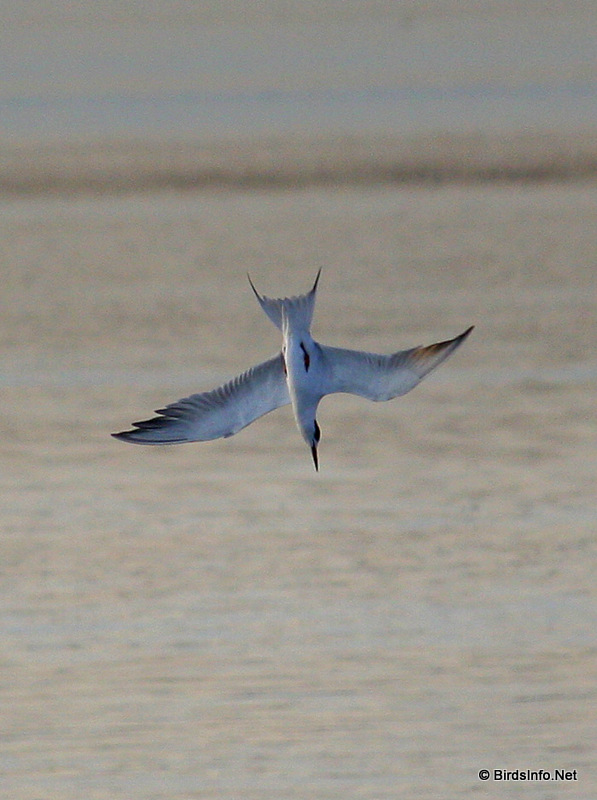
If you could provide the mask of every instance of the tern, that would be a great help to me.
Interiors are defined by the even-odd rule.
[[[427,346],[420,346],[386,355],[333,347],[320,344],[313,339],[310,331],[320,273],[320,269],[311,290],[304,295],[275,299],[260,295],[248,275],[251,287],[263,311],[283,335],[283,349],[272,358],[251,368],[214,390],[191,395],[156,411],[156,417],[133,423],[134,429],[113,434],[116,438],[135,444],[156,445],[175,444],[231,437],[257,419],[277,408],[291,404],[298,428],[311,451],[315,470],[319,470],[318,449],[321,433],[316,417],[318,405],[324,396],[334,393],[348,393],[361,396],[373,401],[386,401],[408,392],[459,347],[473,330],[473,325],[455,338]]]

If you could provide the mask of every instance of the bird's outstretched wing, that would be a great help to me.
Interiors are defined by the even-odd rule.
[[[156,411],[159,416],[143,421],[133,423],[135,429],[113,434],[116,438],[132,443],[152,445],[203,441],[232,436],[259,417],[290,402],[285,376],[282,353],[277,356],[252,368],[220,387],[210,391],[189,396]]]
[[[320,345],[323,364],[326,377],[324,383],[324,393],[349,393],[359,395],[374,401],[385,401],[408,392],[419,383],[421,379],[448,357],[467,337],[474,327],[470,327],[457,338],[423,347],[418,347],[388,355],[382,355]]]

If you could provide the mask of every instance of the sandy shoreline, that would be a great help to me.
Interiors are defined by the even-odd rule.
[[[585,180],[597,177],[597,136],[591,131],[583,134],[523,133],[512,135],[441,135],[416,137],[364,136],[315,138],[294,136],[197,142],[181,141],[154,142],[150,140],[5,144],[0,149],[0,193],[6,196],[54,193],[104,193],[141,192],[166,189],[189,190],[210,188],[257,189],[344,185],[363,186],[432,183],[489,183],[498,181],[531,182]]]

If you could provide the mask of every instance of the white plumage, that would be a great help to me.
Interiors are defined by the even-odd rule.
[[[139,444],[173,444],[229,437],[270,411],[291,402],[298,427],[311,450],[315,468],[318,469],[317,445],[321,434],[315,417],[318,404],[325,395],[339,392],[355,394],[374,401],[385,401],[406,393],[415,387],[421,379],[448,357],[466,338],[473,328],[469,328],[456,338],[424,347],[417,347],[387,355],[376,354],[321,345],[311,338],[310,329],[320,271],[310,292],[297,297],[274,299],[259,295],[251,281],[251,286],[263,310],[284,335],[282,352],[211,391],[191,395],[156,411],[157,416],[147,420],[133,423],[134,429],[113,434],[116,438]]]

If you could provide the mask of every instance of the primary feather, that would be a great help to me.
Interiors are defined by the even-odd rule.
[[[135,429],[114,434],[116,438],[139,444],[171,444],[198,441],[205,441],[233,435],[261,416],[279,407],[290,403],[284,372],[283,354],[277,356],[254,367],[214,390],[189,396],[156,411],[159,416],[132,424]]]
[[[385,355],[320,345],[311,338],[310,330],[321,269],[310,291],[304,295],[275,299],[259,295],[249,276],[250,284],[262,309],[283,334],[283,350],[278,355],[250,369],[214,390],[191,395],[156,411],[157,416],[133,424],[133,429],[112,435],[130,443],[153,445],[203,441],[231,436],[258,418],[279,407],[291,403],[298,427],[310,448],[315,468],[318,469],[317,447],[320,439],[320,429],[315,416],[320,399],[327,394],[343,392],[359,395],[374,401],[385,401],[408,392],[458,348],[470,334],[472,326],[453,339],[422,347],[418,347]]]
[[[418,347],[385,355],[325,346],[320,345],[326,377],[323,387],[324,394],[339,393],[348,393],[362,396],[373,401],[387,401],[410,391],[432,370],[448,357],[467,337],[474,328],[470,327],[466,331],[456,338],[424,347]]]

